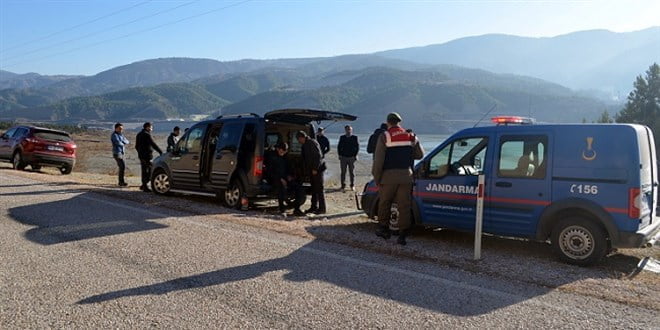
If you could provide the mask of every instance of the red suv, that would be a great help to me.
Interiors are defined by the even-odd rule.
[[[14,169],[23,170],[28,164],[35,170],[39,169],[43,166],[51,166],[59,168],[62,174],[70,174],[75,163],[76,156],[75,152],[77,147],[70,135],[65,132],[51,129],[27,126],[17,126],[9,129],[4,134],[0,135],[0,160],[10,161]]]

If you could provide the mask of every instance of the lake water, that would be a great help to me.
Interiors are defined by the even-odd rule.
[[[175,126],[179,126],[183,129],[190,127],[196,123],[196,121],[153,121],[154,129],[154,133],[160,135],[165,135],[172,131]],[[425,152],[429,152],[446,139],[449,135],[419,134],[418,138]],[[366,150],[369,137],[372,133],[366,133],[362,134],[356,134],[360,143],[360,154],[367,155]],[[339,132],[327,132],[326,135],[330,141],[331,144],[335,149],[339,139],[342,134]],[[142,128],[143,123],[123,123],[125,130],[137,131]]]

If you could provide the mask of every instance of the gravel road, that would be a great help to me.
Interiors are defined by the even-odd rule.
[[[297,235],[290,235],[229,221],[230,214],[206,215],[116,198],[107,195],[29,179],[0,170],[0,318],[0,328],[178,328],[456,328],[509,328],[532,327],[581,328],[657,328],[660,324],[658,310],[570,292],[417,259],[399,257]]]

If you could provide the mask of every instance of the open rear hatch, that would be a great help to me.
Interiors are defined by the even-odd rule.
[[[299,124],[309,124],[310,122],[331,121],[353,121],[357,119],[356,116],[344,113],[320,110],[312,109],[281,109],[268,112],[264,116],[265,119],[277,122],[285,122]]]

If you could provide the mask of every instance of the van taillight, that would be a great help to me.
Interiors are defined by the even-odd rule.
[[[253,170],[253,175],[256,176],[261,176],[263,172],[263,162],[264,158],[261,156],[255,156]]]
[[[630,188],[629,193],[628,216],[634,219],[639,219],[640,216],[641,198],[642,197],[640,188]]]

